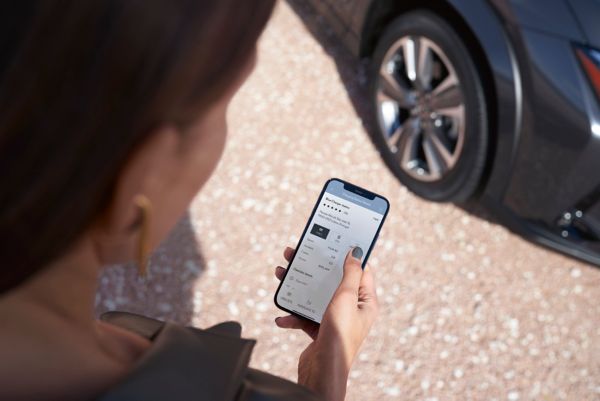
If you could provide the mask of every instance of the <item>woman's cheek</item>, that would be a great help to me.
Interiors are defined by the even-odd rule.
[[[224,113],[220,119],[213,115],[209,124],[205,124],[190,133],[189,140],[184,146],[182,150],[184,154],[182,158],[185,162],[181,172],[181,177],[186,187],[185,193],[190,197],[189,202],[208,180],[218,164],[225,147],[227,132],[227,125]]]

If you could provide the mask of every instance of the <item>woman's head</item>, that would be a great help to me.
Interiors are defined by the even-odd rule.
[[[152,242],[154,246],[166,234],[212,171],[221,154],[226,129],[225,112],[230,99],[248,74],[254,63],[256,41],[270,15],[274,0],[127,0],[52,1],[40,2],[27,0],[16,3],[0,13],[0,169],[3,178],[0,197],[0,293],[14,287],[66,252],[83,233],[89,233],[96,245],[101,259],[106,262],[131,257],[131,225],[136,222],[135,195],[144,194],[152,201],[154,211]]]

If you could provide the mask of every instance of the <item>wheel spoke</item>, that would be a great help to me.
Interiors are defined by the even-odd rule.
[[[395,128],[389,135],[387,141],[388,146],[394,153],[397,152],[404,135],[411,135],[412,130],[415,123],[413,117],[410,117],[401,125]]]
[[[380,73],[380,94],[384,95],[390,100],[397,102],[400,107],[407,109],[414,107],[414,96],[410,91],[410,90],[402,86],[395,76],[393,71],[389,71],[387,66],[382,66]]]
[[[411,163],[417,159],[418,144],[417,140],[420,132],[419,121],[414,118],[410,118],[402,125],[402,131],[399,137],[399,141],[397,144],[398,151],[397,153],[400,158],[401,164],[410,169]]]
[[[458,81],[456,75],[453,73],[451,73],[431,91],[433,96],[437,96],[450,88],[454,87],[458,87]]]
[[[455,121],[462,122],[463,118],[464,111],[464,107],[461,103],[460,105],[450,107],[438,108],[435,109],[435,112],[441,115],[453,118]]]
[[[397,147],[400,141],[403,131],[402,127],[397,127],[392,134],[388,137],[387,142],[388,146],[393,153],[397,152]]]
[[[460,88],[457,84],[446,86],[444,90],[440,91],[436,90],[441,86],[441,84],[432,92],[431,103],[431,107],[434,109],[439,109],[450,108],[462,105],[463,100],[462,95]],[[448,82],[443,80],[442,85],[444,82]]]
[[[430,135],[424,135],[423,142],[423,148],[428,169],[430,174],[432,178],[439,178],[446,171],[448,167],[443,157],[439,154],[437,149],[432,140]]]
[[[405,66],[406,71],[407,75],[411,82],[415,83],[417,79],[417,68],[418,46],[419,38],[409,37],[404,44],[403,49],[403,54]]]
[[[454,163],[454,157],[452,153],[450,144],[444,133],[434,127],[429,127],[426,131],[431,144],[434,148],[437,153],[443,160],[446,168],[451,168]]]
[[[384,102],[396,102],[397,104],[397,100],[394,98],[390,96],[382,90],[379,90],[377,93],[377,99],[380,104]]]
[[[433,67],[432,51],[428,40],[420,37],[409,37],[404,44],[403,49],[403,54],[407,76],[417,90],[421,91],[425,91],[429,89],[432,77]]]
[[[417,69],[418,73],[418,77],[422,90],[429,90],[431,83],[433,68],[432,61],[432,52],[427,39],[423,39],[419,41],[419,46],[418,50],[419,54]]]

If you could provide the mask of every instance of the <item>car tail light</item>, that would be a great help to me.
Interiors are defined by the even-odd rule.
[[[594,89],[600,101],[600,51],[592,48],[586,47],[576,47],[576,53]]]

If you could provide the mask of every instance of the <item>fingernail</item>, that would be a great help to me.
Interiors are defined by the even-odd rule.
[[[357,259],[360,261],[363,255],[363,251],[360,247],[356,246],[358,247],[353,248],[352,252],[352,256]]]

